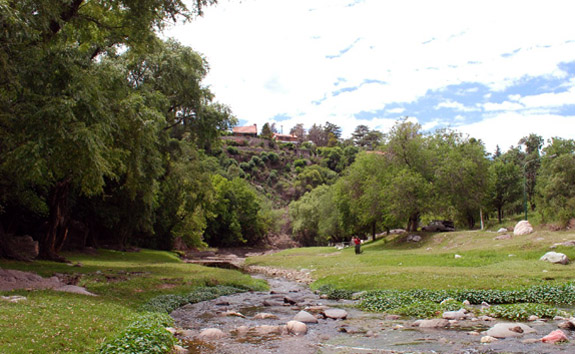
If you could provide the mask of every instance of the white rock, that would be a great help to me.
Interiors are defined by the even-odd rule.
[[[165,329],[173,335],[176,335],[177,331],[175,328],[171,327],[166,327]]]
[[[287,325],[287,329],[288,333],[296,335],[305,335],[307,332],[307,325],[304,323],[297,321],[288,321],[286,327]]]
[[[466,301],[463,301],[463,305],[466,306],[470,306],[471,304],[468,300],[464,300]]]
[[[497,341],[498,339],[494,337],[490,336],[483,336],[481,339],[481,343],[491,343]]]
[[[544,261],[555,264],[561,264],[565,265],[569,263],[569,259],[566,255],[562,253],[552,252],[547,252],[545,255],[540,258],[540,261]]]
[[[503,233],[509,231],[505,228],[501,228],[496,232],[501,233]]]
[[[535,315],[532,315],[528,317],[528,321],[531,322],[532,322],[536,321],[540,319],[539,317]]]
[[[491,336],[497,338],[503,338],[518,337],[523,335],[527,333],[535,333],[536,331],[532,328],[526,325],[519,323],[499,323],[484,333],[488,336]]]
[[[428,319],[426,320],[419,320],[413,323],[412,326],[422,328],[441,328],[449,326],[449,321],[445,319]]]
[[[457,259],[463,258],[462,257],[462,256],[457,254],[455,254],[454,258]]]
[[[0,299],[13,303],[17,303],[21,301],[26,301],[27,299],[26,297],[17,295],[12,295],[14,296],[0,296]]]
[[[532,233],[534,232],[533,228],[530,223],[526,220],[521,220],[523,221],[518,222],[515,227],[514,230],[514,235],[518,236],[525,235]]]
[[[324,311],[324,315],[328,318],[335,319],[343,319],[347,318],[348,314],[345,310],[339,309],[329,309]]]
[[[317,318],[308,312],[304,311],[301,311],[295,315],[293,320],[305,323],[318,323],[318,322]]]
[[[220,339],[226,336],[224,332],[219,329],[215,328],[207,328],[209,329],[205,329],[199,334],[199,338],[207,340]]]
[[[442,318],[449,320],[460,320],[465,319],[466,315],[465,316],[465,311],[462,309],[458,311],[449,311],[445,312],[442,314]]]

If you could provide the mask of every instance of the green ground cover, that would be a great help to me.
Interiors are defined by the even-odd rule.
[[[225,285],[256,289],[265,289],[265,284],[237,271],[203,267],[181,262],[174,253],[146,250],[138,252],[124,252],[100,250],[95,254],[63,254],[66,258],[75,263],[81,263],[82,267],[73,267],[60,263],[39,261],[31,263],[0,260],[0,268],[37,272],[44,276],[51,276],[55,273],[65,273],[71,276],[79,276],[79,285],[98,295],[94,297],[51,291],[31,291],[21,290],[0,292],[2,296],[21,295],[28,297],[26,301],[16,303],[0,302],[0,353],[80,353],[93,352],[105,341],[116,336],[141,315],[145,302],[162,295],[186,295],[195,289],[205,286]]]
[[[339,251],[332,247],[293,249],[271,255],[249,258],[248,264],[285,268],[310,270],[315,280],[311,287],[316,288],[327,285],[337,288],[359,291],[364,290],[391,289],[403,290],[412,289],[511,289],[520,287],[550,284],[561,284],[573,280],[575,265],[555,265],[540,261],[539,258],[549,250],[551,245],[569,240],[575,240],[575,233],[568,231],[554,232],[541,230],[526,236],[515,236],[509,239],[494,239],[500,235],[492,231],[472,231],[431,234],[422,233],[423,240],[418,243],[406,243],[401,236],[391,236],[364,244],[362,255],[355,255],[353,249],[349,248]],[[564,253],[575,260],[575,248],[559,246],[555,251]],[[455,258],[456,253],[462,258]]]

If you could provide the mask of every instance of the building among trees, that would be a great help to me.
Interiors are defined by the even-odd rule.
[[[258,133],[257,132],[257,126],[258,125],[255,124],[248,126],[243,126],[233,127],[232,132],[234,136],[241,137],[257,137]]]

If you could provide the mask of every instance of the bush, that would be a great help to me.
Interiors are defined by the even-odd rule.
[[[252,168],[252,165],[248,164],[250,163],[245,162],[241,162],[240,165],[239,165],[241,169],[245,172],[250,172]]]
[[[337,300],[342,299],[352,299],[353,295],[354,292],[350,290],[342,289],[335,288],[329,285],[324,285],[317,289],[322,294],[327,295],[328,298],[331,299]]]
[[[293,162],[293,166],[296,167],[300,167],[302,168],[306,166],[307,165],[307,161],[304,159],[297,159]]]
[[[570,317],[570,314],[564,311],[558,309],[550,305],[529,303],[522,303],[520,304],[513,304],[493,306],[482,311],[482,313],[492,317],[502,318],[514,321],[526,321],[532,314],[541,318],[553,318],[556,316]]]
[[[252,157],[250,161],[250,165],[252,163],[256,166],[263,166],[264,164],[263,160],[260,157],[256,156],[252,156]]]
[[[231,155],[236,155],[240,152],[239,151],[236,147],[232,146],[228,146],[227,148],[227,152]]]
[[[418,304],[427,301],[438,304],[447,299],[442,305],[442,310],[455,310],[462,307],[460,303],[466,300],[473,304],[480,304],[484,302],[492,304],[518,304],[515,306],[499,308],[495,307],[503,317],[512,319],[526,313],[530,312],[527,316],[534,314],[541,317],[553,314],[551,307],[543,304],[565,305],[575,304],[575,287],[572,282],[562,285],[555,286],[549,285],[543,285],[511,290],[490,289],[492,290],[476,289],[444,290],[435,290],[419,289],[402,291],[396,290],[384,290],[368,292],[362,296],[360,307],[366,310],[377,312],[412,313],[417,312]],[[544,305],[533,307],[535,303]]]
[[[97,353],[104,354],[131,353],[156,354],[164,354],[170,352],[176,343],[175,337],[168,331],[165,328],[173,325],[173,319],[166,314],[154,313],[149,313],[139,316],[122,332],[116,337],[110,341],[105,341],[97,351]]]
[[[278,154],[274,152],[269,152],[267,156],[270,162],[273,163],[277,163],[279,160],[279,156]]]

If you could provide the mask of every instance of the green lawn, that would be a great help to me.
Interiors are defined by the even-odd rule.
[[[362,245],[363,254],[355,255],[352,247],[339,251],[334,248],[317,248],[293,249],[271,255],[249,258],[248,264],[311,270],[315,281],[312,287],[316,288],[322,285],[331,285],[338,288],[356,290],[393,289],[413,289],[417,288],[434,289],[465,288],[488,289],[504,289],[543,284],[559,284],[574,280],[575,265],[554,265],[538,260],[542,255],[549,251],[552,244],[569,240],[575,240],[575,232],[563,232],[538,231],[528,236],[518,236],[505,240],[496,240],[498,233],[483,231],[460,232],[431,234],[422,233],[423,239],[420,243],[407,243],[396,235]],[[559,247],[555,251],[567,254],[571,259],[575,259],[575,248]],[[462,258],[455,258],[456,253]]]
[[[56,273],[81,274],[79,285],[98,295],[94,297],[51,291],[34,291],[18,290],[10,292],[0,292],[0,295],[22,295],[27,297],[27,301],[16,303],[0,302],[0,353],[81,353],[92,352],[107,338],[112,337],[123,330],[138,313],[139,307],[149,299],[162,294],[184,294],[200,286],[220,284],[264,289],[265,284],[237,271],[203,267],[181,262],[176,255],[168,252],[145,250],[130,253],[104,250],[99,250],[96,255],[78,254],[63,254],[74,263],[81,263],[83,267],[72,267],[65,264],[41,261],[30,263],[6,261],[0,260],[0,267],[35,272],[44,276],[51,276]]]

